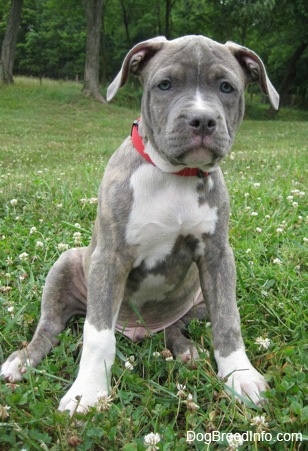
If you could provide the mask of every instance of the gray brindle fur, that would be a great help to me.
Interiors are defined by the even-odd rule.
[[[253,368],[245,352],[235,294],[236,277],[233,253],[228,242],[229,200],[219,162],[229,152],[244,113],[244,90],[248,83],[258,82],[262,91],[268,95],[273,108],[278,109],[279,97],[268,78],[262,61],[254,52],[229,41],[224,45],[202,36],[187,36],[170,41],[160,37],[140,43],[127,54],[120,72],[109,87],[107,96],[110,101],[132,73],[140,78],[144,90],[139,131],[152,164],[138,154],[129,136],[109,160],[99,191],[98,211],[91,242],[88,247],[71,249],[62,254],[49,272],[43,294],[41,316],[33,338],[27,347],[12,354],[2,365],[1,374],[8,381],[20,381],[29,366],[36,366],[58,342],[58,336],[73,315],[86,314],[82,355],[77,378],[60,403],[59,410],[84,411],[109,394],[112,366],[115,354],[115,329],[137,341],[154,331],[165,330],[167,346],[185,362],[199,358],[195,345],[181,333],[193,317],[202,318],[208,313],[212,325],[214,352],[220,378],[225,378],[227,386],[256,403],[260,402],[267,386],[264,377]],[[174,173],[185,168],[198,168],[209,173],[207,177],[181,176]]]

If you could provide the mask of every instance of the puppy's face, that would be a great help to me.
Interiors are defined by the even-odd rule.
[[[236,59],[225,46],[204,38],[197,38],[186,41],[184,47],[180,39],[169,43],[149,61],[141,76],[144,83],[144,93],[142,105],[142,114],[146,124],[146,134],[154,148],[160,152],[165,159],[177,166],[197,167],[207,170],[216,166],[219,160],[229,152],[234,139],[235,133],[242,119],[244,111],[244,98],[243,94],[245,86],[243,70]]]

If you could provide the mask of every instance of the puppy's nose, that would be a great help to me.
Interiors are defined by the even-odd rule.
[[[194,133],[202,135],[211,135],[215,130],[217,125],[217,121],[216,120],[212,115],[200,112],[199,113],[195,113],[190,116],[188,122],[188,124],[193,131]]]

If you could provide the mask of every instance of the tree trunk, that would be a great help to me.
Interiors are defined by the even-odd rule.
[[[287,67],[285,75],[283,79],[279,88],[280,99],[280,103],[281,107],[285,103],[288,92],[289,87],[291,83],[292,83],[296,76],[296,65],[301,56],[307,47],[307,43],[301,43],[295,50],[290,59]]]
[[[4,37],[2,44],[0,62],[0,83],[13,83],[13,70],[15,55],[18,34],[22,10],[23,0],[12,0],[11,7],[6,29]]]
[[[99,80],[99,69],[100,45],[102,21],[102,14],[103,0],[83,0],[85,10],[87,26],[86,51],[84,77],[84,83],[83,90],[84,94],[104,103],[106,102],[100,91]]]
[[[171,33],[171,29],[170,31],[171,25],[171,19],[172,1],[170,0],[165,0],[165,37],[168,39],[170,39]]]
[[[132,43],[131,40],[129,30],[129,21],[126,6],[125,8],[125,4],[123,0],[120,0],[121,6],[122,7],[123,19],[125,30],[128,47],[130,48]]]

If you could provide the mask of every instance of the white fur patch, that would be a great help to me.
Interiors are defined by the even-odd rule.
[[[114,361],[116,341],[113,330],[105,330],[99,331],[86,320],[84,327],[84,341],[78,376],[70,389],[62,399],[59,406],[59,410],[69,410],[72,415],[77,408],[77,411],[85,411],[88,407],[96,404],[99,399],[108,395],[110,387],[110,379],[111,367]]]
[[[208,111],[208,107],[206,103],[203,99],[201,94],[197,89],[194,101],[194,106],[197,110],[201,110]]]
[[[200,239],[203,233],[214,234],[217,218],[217,207],[212,208],[206,203],[200,206],[196,189],[199,179],[196,177],[183,177],[164,173],[153,166],[145,164],[139,167],[132,176],[130,183],[133,190],[133,204],[126,230],[126,239],[129,244],[138,246],[137,252],[138,256],[134,264],[136,268],[143,260],[149,269],[153,268],[158,262],[163,260],[172,250],[178,236],[191,234]]]
[[[248,358],[244,349],[240,349],[225,357],[221,357],[218,351],[214,351],[215,357],[218,367],[218,377],[225,379],[227,377],[226,386],[231,388],[237,393],[242,396],[247,397],[256,404],[260,403],[262,399],[262,394],[267,388],[267,384],[263,376],[253,367]]]

